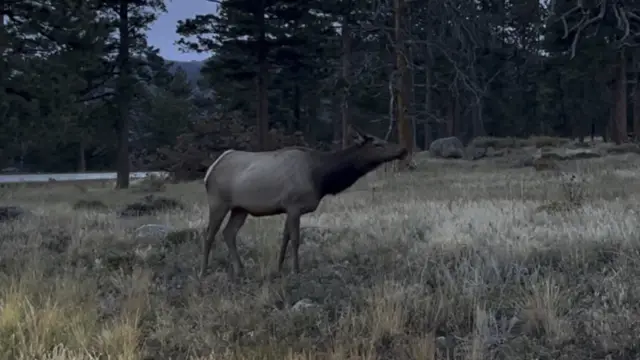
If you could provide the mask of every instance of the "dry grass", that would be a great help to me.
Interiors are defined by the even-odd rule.
[[[487,160],[481,167],[464,161],[423,160],[418,171],[391,176],[370,176],[350,192],[324,201],[318,212],[303,218],[304,242],[301,248],[302,274],[272,280],[267,276],[275,267],[283,217],[250,219],[240,235],[239,249],[247,267],[247,279],[241,284],[228,281],[225,245],[219,241],[209,275],[201,288],[195,278],[200,258],[199,241],[192,236],[178,236],[169,241],[158,238],[135,238],[132,230],[145,223],[171,224],[176,229],[203,228],[206,212],[201,184],[168,185],[163,194],[191,205],[177,212],[131,219],[117,217],[115,211],[72,209],[78,199],[100,199],[111,209],[141,195],[102,188],[33,188],[2,193],[2,203],[27,206],[33,213],[20,222],[0,224],[0,359],[298,359],[543,359],[638,358],[640,323],[640,227],[639,223],[640,155],[628,154],[574,162],[574,174],[538,172],[531,168],[495,170]]]

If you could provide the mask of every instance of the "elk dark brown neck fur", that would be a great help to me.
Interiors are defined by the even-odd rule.
[[[384,161],[373,162],[365,160],[362,153],[364,149],[357,144],[346,149],[328,153],[314,152],[313,157],[316,162],[316,166],[313,172],[314,180],[318,192],[321,196],[338,194],[351,186],[359,179],[380,165]]]

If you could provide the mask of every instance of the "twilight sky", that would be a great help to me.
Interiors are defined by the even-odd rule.
[[[165,59],[172,60],[186,61],[195,60],[202,60],[208,57],[208,54],[186,53],[182,53],[174,43],[180,38],[176,33],[176,28],[178,20],[186,19],[198,14],[214,13],[217,7],[215,3],[205,0],[170,0],[166,1],[167,9],[167,13],[162,14],[156,22],[151,27],[148,33],[148,40],[150,44],[160,49],[160,53]]]

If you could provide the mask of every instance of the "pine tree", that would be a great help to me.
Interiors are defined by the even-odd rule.
[[[178,33],[184,37],[196,36],[200,39],[194,43],[184,38],[179,42],[188,50],[213,54],[202,71],[211,83],[224,85],[215,89],[216,97],[226,99],[225,110],[249,110],[247,100],[256,99],[254,107],[257,120],[256,127],[259,150],[271,147],[267,142],[267,134],[269,126],[269,84],[286,69],[297,75],[301,74],[305,65],[303,58],[307,59],[318,55],[316,49],[308,47],[312,42],[311,34],[317,27],[318,19],[312,12],[314,3],[288,0],[265,0],[256,2],[248,0],[225,0],[220,3],[217,14],[201,15],[179,22]],[[293,94],[301,90],[293,88]],[[326,24],[323,31],[329,28]],[[299,108],[299,104],[292,107]]]

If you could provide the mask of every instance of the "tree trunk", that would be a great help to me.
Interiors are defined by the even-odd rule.
[[[585,138],[590,130],[585,126],[584,126],[590,117],[590,115],[585,112],[583,107],[579,107],[576,109],[580,119],[579,124],[577,124],[577,136],[579,143],[584,143]],[[581,91],[581,97],[582,101],[586,101],[587,93],[588,95],[587,82],[583,81],[580,87]]]
[[[407,118],[408,103],[409,97],[409,90],[408,88],[410,81],[407,65],[404,36],[404,21],[406,17],[405,10],[405,0],[395,0],[395,9],[394,13],[395,21],[395,40],[396,64],[399,75],[399,82],[397,86],[396,107],[399,143],[405,147],[408,151],[408,155],[405,160],[400,163],[399,169],[407,168],[410,163],[413,152],[414,141],[410,124]]]
[[[5,25],[4,20],[4,18],[7,8],[6,0],[0,0],[0,31],[1,33],[4,29]],[[0,54],[4,54],[4,44],[0,42]]]
[[[314,125],[318,123],[319,119],[318,118],[319,107],[320,102],[319,100],[320,96],[315,96],[312,94],[307,97],[306,105],[308,110],[307,115],[304,122],[304,131],[305,135],[308,135],[315,139],[317,138],[316,133],[312,131],[312,124]]]
[[[350,121],[349,98],[350,77],[351,69],[351,35],[348,12],[343,15],[342,32],[342,83],[341,106],[341,122],[342,144],[343,149],[349,146],[348,127]]]
[[[268,66],[267,59],[268,45],[266,42],[266,24],[264,10],[265,12],[265,1],[263,0],[260,9],[256,14],[256,22],[258,25],[258,50],[257,59],[258,71],[256,84],[257,88],[258,105],[256,110],[257,114],[257,124],[256,128],[258,144],[258,150],[269,150],[268,137],[269,120],[268,117]]]
[[[472,130],[473,135],[472,138],[480,136],[484,136],[488,134],[484,127],[483,106],[484,103],[480,97],[473,106],[473,122],[472,126],[473,132]]]
[[[9,10],[9,6],[6,0],[0,0],[0,34],[4,34],[5,22],[5,15],[8,11]],[[7,45],[6,40],[0,40],[0,56],[5,56],[5,52],[8,44]]]
[[[472,105],[471,112],[471,122],[470,133],[465,134],[466,139],[465,143],[469,142],[475,137],[486,136],[486,131],[484,126],[483,113],[483,96],[477,93],[470,95],[475,101]],[[477,74],[475,65],[472,65],[471,70],[471,75],[473,80],[477,85],[479,82]],[[460,119],[459,123],[464,123],[468,124],[468,122]],[[520,94],[520,99],[523,99],[523,93]],[[517,76],[521,77],[519,73]]]
[[[453,136],[459,137],[463,130],[463,126],[462,115],[463,113],[461,103],[461,96],[455,96],[453,97],[454,101],[454,134]]]
[[[425,66],[425,88],[425,96],[424,109],[425,113],[424,126],[424,149],[428,150],[431,143],[433,141],[432,136],[432,130],[431,126],[432,118],[432,98],[433,94],[432,83],[432,71],[431,64],[427,63]]]
[[[86,142],[84,138],[85,137],[81,137],[78,146],[79,144],[78,151],[79,151],[78,156],[78,172],[86,172],[87,167],[86,162]]]
[[[294,119],[293,128],[289,129],[291,133],[298,131],[302,129],[301,110],[301,90],[297,80],[293,90],[294,92],[293,97],[294,107],[293,111]]]
[[[633,129],[634,141],[638,141],[640,138],[640,73],[636,72],[635,75],[635,82],[633,98]],[[639,63],[640,57],[636,51],[634,58],[634,68]]]
[[[342,126],[341,114],[342,100],[342,96],[333,95],[332,100],[332,109],[331,113],[332,115],[333,137],[332,149],[337,150],[342,147],[342,134],[341,130]]]
[[[417,91],[415,91],[416,76],[416,72],[407,70],[408,72],[409,83],[407,86],[407,94],[408,98],[410,97],[411,101],[409,102],[408,111],[411,121],[411,129],[412,149],[418,149],[417,137],[418,131],[418,125],[416,117]],[[408,46],[408,64],[415,64],[414,58],[414,54],[413,47]],[[408,24],[412,24],[412,19],[409,12],[405,22]],[[409,25],[406,36],[406,37],[410,39],[412,38],[411,29]]]
[[[616,137],[617,131],[615,121],[615,109],[612,109],[609,114],[609,120],[606,127],[605,128],[605,134],[603,137],[605,142],[609,141],[616,142]]]
[[[626,66],[626,56],[625,56],[624,47],[620,52],[615,87],[615,107],[614,109],[615,113],[614,118],[615,128],[615,132],[613,135],[613,139],[617,145],[627,141],[627,89]]]
[[[449,97],[446,106],[446,124],[447,136],[455,136],[455,100],[452,92],[448,92]]]
[[[395,72],[396,71],[392,70],[388,78],[388,86],[387,86],[389,98],[388,105],[388,121],[389,119],[387,130],[384,139],[386,141],[390,141],[393,130],[395,118],[395,104],[396,100],[395,83]]]
[[[472,109],[472,134],[469,138],[469,140],[474,139],[472,138],[478,137],[485,136],[486,132],[484,124],[483,113],[483,102],[482,98],[478,98]]]
[[[130,168],[129,159],[129,134],[130,82],[129,41],[128,0],[120,0],[119,7],[119,15],[120,23],[119,27],[120,39],[118,58],[118,66],[120,73],[117,84],[117,95],[118,117],[116,121],[117,141],[117,170],[116,189],[125,189],[129,187]]]

